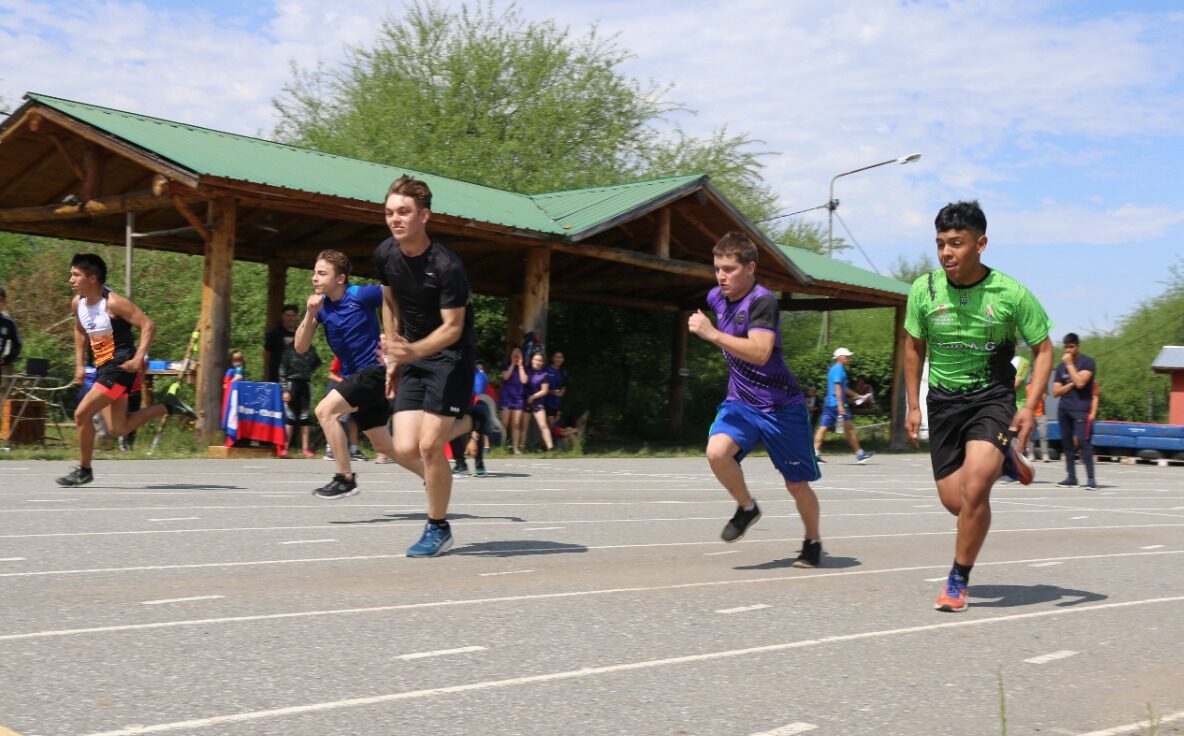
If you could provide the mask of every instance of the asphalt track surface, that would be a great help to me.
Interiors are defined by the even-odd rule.
[[[937,503],[926,456],[878,456],[864,466],[834,455],[818,484],[827,557],[817,571],[791,568],[802,530],[787,494],[765,457],[744,463],[765,517],[740,543],[724,545],[717,535],[734,508],[701,458],[490,460],[491,477],[458,480],[453,494],[454,551],[439,559],[407,559],[402,554],[423,527],[423,492],[417,480],[393,466],[360,465],[361,496],[325,502],[308,494],[331,474],[323,460],[98,462],[93,485],[66,490],[53,484],[67,463],[0,461],[0,734],[105,736],[164,733],[236,736],[601,734],[744,735],[1000,734],[1000,677],[1009,734],[1139,734],[1150,703],[1162,735],[1184,733],[1184,468],[1101,465],[1099,492],[1053,487],[1064,471],[1056,464],[1038,465],[1035,485],[995,487],[993,528],[972,578],[971,608],[963,614],[938,613],[931,607],[952,559],[954,519]]]

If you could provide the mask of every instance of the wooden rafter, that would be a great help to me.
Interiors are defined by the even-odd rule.
[[[182,216],[198,234],[204,242],[210,242],[212,234],[206,224],[188,205],[179,195],[172,195],[171,200],[173,205]]]
[[[170,199],[156,195],[150,190],[133,192],[94,199],[77,205],[69,205],[55,204],[43,206],[12,208],[0,211],[0,224],[74,219],[105,216],[133,211],[148,210],[170,205]]]
[[[19,187],[26,184],[24,177],[33,173],[56,154],[56,150],[50,149],[29,163],[14,175],[11,180],[0,188],[0,197],[4,197]]]

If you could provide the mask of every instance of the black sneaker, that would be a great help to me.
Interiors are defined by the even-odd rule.
[[[350,456],[351,460],[364,462],[370,459],[359,449],[356,448],[350,451]]]
[[[355,495],[359,492],[357,488],[356,475],[352,478],[348,479],[342,474],[335,474],[332,481],[322,487],[315,490],[312,494],[320,498],[331,499],[336,499],[343,498]]]
[[[94,478],[92,469],[78,466],[65,476],[54,479],[58,485],[71,487],[76,486],[80,486],[92,482]]]
[[[820,565],[822,553],[822,545],[821,541],[817,541],[805,540],[797,558],[791,565],[796,568],[814,568]]]
[[[168,410],[169,415],[177,414],[181,414],[192,420],[197,420],[197,415],[195,410],[173,393],[165,393],[160,402],[165,405]]]
[[[1076,487],[1078,484],[1076,479],[1072,477],[1066,477],[1065,479],[1057,483],[1056,487],[1066,488],[1069,487]]]
[[[755,502],[752,510],[747,511],[739,506],[731,520],[726,524],[721,533],[721,539],[728,543],[734,542],[743,537],[748,528],[757,522],[761,517],[760,507]]]

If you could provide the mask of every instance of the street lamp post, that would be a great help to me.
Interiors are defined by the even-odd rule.
[[[907,155],[883,161],[840,173],[830,179],[829,194],[826,206],[828,213],[827,257],[833,257],[833,225],[834,213],[840,203],[834,196],[834,186],[837,179],[853,174],[894,163],[903,165],[917,161],[921,158],[920,152]],[[823,313],[822,333],[820,337],[820,342],[824,347],[829,345],[830,313],[828,311]]]

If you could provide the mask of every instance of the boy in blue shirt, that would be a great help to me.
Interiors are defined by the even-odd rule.
[[[820,462],[824,462],[819,453],[827,431],[837,431],[841,420],[849,443],[856,454],[856,463],[863,464],[874,454],[863,450],[860,446],[847,397],[847,386],[848,378],[846,366],[850,358],[854,353],[843,347],[834,350],[833,357],[835,362],[828,371],[825,395],[821,417],[814,439],[816,459]]]

